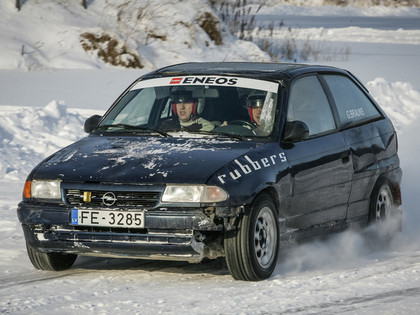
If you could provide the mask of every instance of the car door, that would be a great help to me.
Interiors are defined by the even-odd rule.
[[[309,137],[303,141],[289,143],[283,142],[290,170],[290,199],[286,206],[287,226],[301,229],[324,224],[332,225],[345,221],[352,177],[352,159],[347,141],[337,129],[331,107],[317,74],[296,78],[291,84],[288,101],[287,122],[300,121],[305,123],[309,130]]]

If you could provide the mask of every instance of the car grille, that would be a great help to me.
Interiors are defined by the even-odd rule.
[[[159,197],[159,192],[153,191],[84,191],[77,189],[68,189],[65,196],[67,203],[72,206],[102,207],[152,207],[157,204]]]

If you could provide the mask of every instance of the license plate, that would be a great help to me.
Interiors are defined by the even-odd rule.
[[[95,210],[91,210],[71,209],[71,225],[88,226],[115,227],[130,228],[143,228],[145,219],[144,211],[139,211],[135,212],[131,211],[113,211]]]

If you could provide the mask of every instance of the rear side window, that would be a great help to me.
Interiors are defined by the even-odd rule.
[[[382,116],[370,100],[355,83],[345,76],[337,75],[325,75],[324,77],[329,87],[336,105],[341,123],[344,126],[350,124],[374,119]]]
[[[287,119],[289,121],[303,121],[309,128],[309,137],[333,130],[336,128],[330,105],[319,80],[317,76],[313,75],[296,79],[292,84],[289,99],[289,103]]]

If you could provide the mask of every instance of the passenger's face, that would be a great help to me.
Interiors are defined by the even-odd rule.
[[[191,118],[192,111],[193,107],[193,102],[191,101],[188,101],[184,102],[176,103],[176,108],[179,119],[182,122],[188,122]]]
[[[258,124],[256,125],[261,125],[260,116],[261,118],[262,107],[253,107],[252,110],[253,117],[255,121]]]

